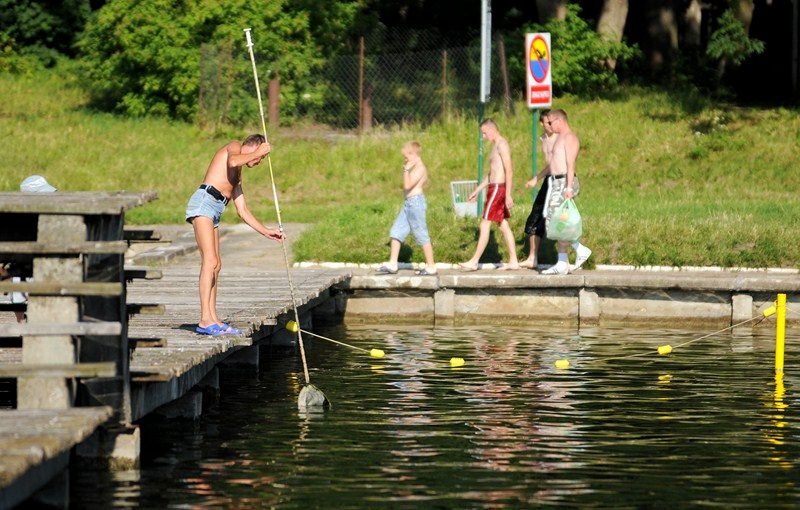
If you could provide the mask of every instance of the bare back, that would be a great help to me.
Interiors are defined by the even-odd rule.
[[[232,141],[218,150],[215,154],[207,169],[203,182],[212,185],[222,193],[226,198],[231,198],[234,187],[241,183],[241,167],[229,167],[228,163],[228,159],[231,152],[239,153],[241,149],[241,143],[237,141]]]

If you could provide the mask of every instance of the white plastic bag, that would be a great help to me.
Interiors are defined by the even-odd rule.
[[[557,208],[547,224],[546,234],[549,239],[560,241],[576,241],[582,236],[582,219],[573,199],[567,199]]]

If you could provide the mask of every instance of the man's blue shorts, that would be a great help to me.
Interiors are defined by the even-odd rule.
[[[214,227],[218,227],[220,222],[221,215],[225,208],[226,203],[215,198],[203,189],[197,189],[188,202],[185,215],[186,221],[191,223],[192,219],[198,216],[204,216],[212,219]]]
[[[427,205],[424,195],[420,194],[406,198],[402,208],[390,230],[389,236],[403,243],[410,232],[419,246],[431,243],[427,227],[426,216]]]

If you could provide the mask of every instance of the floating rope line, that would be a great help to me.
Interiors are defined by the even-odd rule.
[[[384,358],[387,356],[383,350],[375,348],[371,349],[366,349],[352,345],[299,328],[298,324],[294,321],[288,321],[286,324],[286,329],[290,331],[294,332],[299,330],[308,335],[339,345],[363,352],[368,354],[374,358]],[[450,367],[460,367],[465,365],[465,359],[458,357],[452,357],[449,361]],[[395,354],[391,356],[396,360],[398,355]]]
[[[762,321],[766,317],[762,314],[740,322],[719,330],[682,343],[675,346],[665,345],[660,346],[655,350],[649,350],[644,352],[621,356],[615,356],[591,360],[584,363],[588,365],[626,359],[649,356],[653,354],[665,355],[670,354],[673,350],[719,334],[757,320]],[[569,368],[570,364],[567,359],[560,359],[555,362],[556,368],[563,369]]]

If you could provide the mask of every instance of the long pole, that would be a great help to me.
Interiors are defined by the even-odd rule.
[[[273,197],[279,229],[284,238],[281,244],[283,251],[286,272],[295,320],[299,326],[300,322],[296,301],[293,282],[289,266],[289,262],[277,191],[270,157],[268,153],[267,158]],[[266,141],[267,133],[262,100],[252,42],[250,28],[244,29],[246,37],[249,54],[251,61],[259,106],[259,110],[263,134]],[[306,384],[310,384],[310,378],[306,358],[303,339],[301,331],[298,329],[298,339]]]

